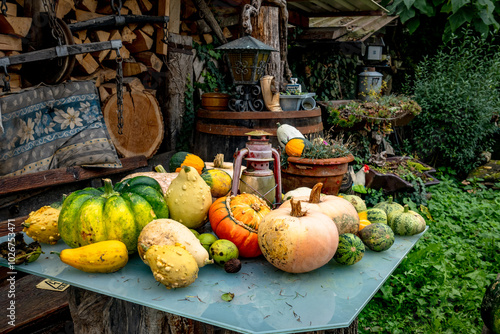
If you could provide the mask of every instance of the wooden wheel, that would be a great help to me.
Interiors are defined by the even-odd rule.
[[[66,56],[53,59],[45,60],[23,64],[22,71],[22,77],[32,85],[36,85],[43,82],[50,85],[57,84],[68,79],[73,69],[75,62],[75,56]],[[24,51],[33,51],[58,46],[58,41],[52,34],[52,30],[49,24],[49,19],[47,13],[37,13],[33,19],[33,23],[29,34],[30,40]],[[74,45],[73,37],[69,28],[59,17],[56,22],[63,32],[63,45]]]

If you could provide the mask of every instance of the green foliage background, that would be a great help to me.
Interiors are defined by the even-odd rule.
[[[427,204],[432,219],[426,218],[429,229],[382,287],[359,315],[359,333],[389,333],[393,334],[422,333],[481,333],[483,324],[479,310],[486,287],[491,283],[498,273],[500,260],[500,194],[498,190],[487,189],[477,184],[464,185],[450,176],[440,176],[441,184],[430,187],[432,197]],[[413,202],[406,201],[412,206],[412,210],[419,210]]]
[[[466,174],[480,163],[480,152],[491,149],[493,134],[499,130],[492,120],[498,114],[500,107],[500,48],[488,40],[477,38],[470,30],[461,38],[455,37],[433,57],[427,57],[417,66],[414,80],[408,84],[415,100],[422,108],[422,112],[408,125],[412,132],[413,149],[433,165],[450,166],[462,174]]]

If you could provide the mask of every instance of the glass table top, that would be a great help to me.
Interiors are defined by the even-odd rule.
[[[229,274],[216,265],[210,265],[200,268],[197,280],[188,287],[173,290],[169,290],[155,280],[148,266],[143,263],[137,254],[131,256],[127,265],[117,272],[108,274],[91,274],[80,271],[61,262],[51,251],[60,251],[68,246],[61,241],[53,246],[43,244],[42,248],[44,252],[37,261],[26,265],[14,266],[16,270],[67,283],[73,286],[139,304],[227,329],[243,333],[292,333],[348,327],[424,233],[408,237],[396,236],[394,245],[388,250],[383,252],[374,252],[367,249],[362,260],[351,266],[338,265],[334,260],[322,267],[309,273],[295,274],[286,273],[272,266],[262,256],[254,259],[242,259],[242,269],[238,273]],[[220,297],[227,292],[234,293],[234,298],[229,303]],[[8,262],[4,259],[0,259],[0,265],[8,267]],[[0,238],[0,243],[7,240],[7,236]],[[33,241],[25,236],[26,243]]]

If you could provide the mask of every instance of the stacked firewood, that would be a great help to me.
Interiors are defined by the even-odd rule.
[[[120,50],[120,55],[123,59],[123,73],[126,84],[137,89],[144,89],[141,85],[141,78],[148,73],[161,72],[164,63],[162,59],[167,53],[167,44],[162,41],[164,35],[163,24],[130,24],[114,27],[73,31],[73,42],[77,44],[115,40],[121,40],[123,45]],[[120,15],[170,16],[170,10],[176,7],[180,13],[180,0],[130,0],[114,1],[115,8],[113,10],[111,0],[58,0],[55,10],[55,16],[69,26],[77,22],[83,22],[106,16],[116,15],[120,4]],[[113,50],[106,50],[93,53],[76,55],[76,61],[70,79],[93,79],[100,90],[102,102],[117,89],[114,85],[116,73],[116,61],[117,53]],[[7,0],[7,16],[0,14],[0,57],[16,55],[26,51],[26,42],[23,49],[23,45],[32,27],[32,17],[26,17],[23,6],[25,1],[21,0]],[[13,91],[24,88],[21,73],[22,64],[7,67],[10,77],[10,86]],[[173,6],[176,1],[178,5]]]

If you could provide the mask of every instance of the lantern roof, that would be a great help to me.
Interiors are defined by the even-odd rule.
[[[279,52],[267,44],[266,44],[257,39],[250,36],[244,36],[244,37],[234,40],[216,48],[218,50],[228,51],[233,50],[256,50],[274,52]]]

